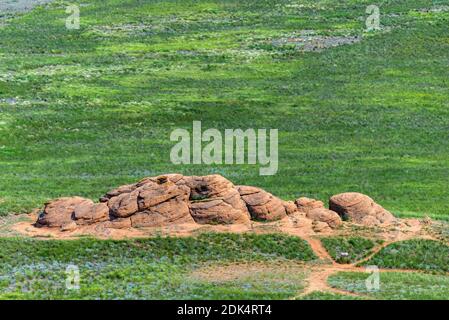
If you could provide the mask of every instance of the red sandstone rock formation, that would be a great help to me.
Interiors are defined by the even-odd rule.
[[[376,225],[394,221],[394,217],[369,197],[358,193],[346,193],[334,196],[330,200],[330,210],[326,209],[321,201],[307,198],[300,198],[295,201],[284,201],[257,187],[245,186],[237,186],[220,175],[196,176],[184,176],[180,174],[168,174],[143,179],[137,183],[121,186],[108,192],[100,198],[100,203],[95,203],[91,200],[79,197],[61,198],[46,203],[36,223],[37,227],[57,227],[64,231],[76,230],[80,226],[99,224],[107,228],[123,228],[158,227],[184,223],[213,224],[223,224],[248,223],[252,220],[273,221],[282,219],[294,213],[301,214],[313,221],[314,229],[320,233],[338,227],[343,223],[340,216],[344,216],[357,223],[368,225]]]
[[[238,186],[237,189],[241,197],[245,203],[251,215],[252,219],[256,220],[271,221],[278,220],[283,218],[287,216],[287,213],[291,211],[291,205],[267,192],[259,188],[248,186]]]
[[[373,225],[388,224],[396,221],[395,217],[391,213],[375,202],[370,197],[360,193],[353,192],[349,192],[332,196],[329,201],[329,208],[337,213],[342,217],[356,223],[370,226]]]
[[[337,228],[342,224],[342,220],[336,212],[326,209],[323,202],[318,200],[313,199],[304,197],[296,199],[295,203],[298,209],[298,211],[306,213],[306,217],[316,222],[322,222],[328,225],[326,226],[332,228]],[[326,229],[325,225],[319,223],[315,223],[317,229],[321,230]]]

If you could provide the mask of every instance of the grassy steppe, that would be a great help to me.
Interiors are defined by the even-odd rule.
[[[315,255],[305,241],[294,237],[273,234],[269,235],[203,234],[195,238],[158,238],[122,241],[84,239],[64,241],[58,240],[37,240],[18,238],[0,238],[0,299],[285,299],[294,295],[304,287],[303,280],[305,273],[287,274],[275,271],[270,274],[256,274],[232,281],[206,281],[188,276],[191,272],[203,265],[212,263],[261,262],[281,263],[288,261],[299,263],[315,259]],[[74,273],[66,273],[67,267],[72,265],[79,267],[79,290],[67,290],[66,283],[69,275]]]
[[[339,263],[353,263],[362,259],[369,255],[371,251],[376,245],[376,241],[369,239],[358,237],[328,237],[326,238],[322,238],[321,241],[326,250],[331,256],[333,260]]]
[[[448,5],[448,1],[399,0],[383,1],[380,5],[382,31],[365,33],[366,6],[372,1],[277,1],[244,0],[210,1],[156,1],[119,0],[58,1],[15,18],[0,28],[0,214],[26,212],[51,198],[66,195],[78,195],[96,198],[112,187],[137,180],[144,176],[173,172],[196,174],[220,173],[237,183],[260,186],[288,200],[301,195],[325,200],[332,194],[347,191],[358,191],[368,194],[396,214],[402,216],[429,216],[447,220],[447,183],[449,179],[449,125],[448,72],[449,50],[448,11],[419,11],[437,5]],[[259,177],[257,166],[174,165],[169,161],[170,132],[177,128],[191,128],[192,120],[201,120],[204,128],[279,128],[279,172],[275,176]],[[318,52],[300,52],[288,46],[273,45],[273,40],[289,38],[302,30],[313,30],[320,35],[363,35],[362,42]],[[68,31],[65,27],[65,5],[81,3],[81,29]]]
[[[361,265],[370,266],[376,266],[381,269],[404,269],[404,272],[390,272],[382,271],[379,275],[379,282],[380,286],[378,290],[369,290],[365,283],[371,273],[355,272],[339,272],[330,276],[328,280],[329,285],[335,288],[358,294],[362,298],[370,299],[397,300],[407,299],[418,300],[449,300],[449,245],[437,241],[418,239],[413,240],[401,241],[391,244],[382,249]],[[349,252],[362,252],[369,253],[365,245],[370,240],[361,238],[352,238],[358,241],[352,241],[354,245]],[[348,299],[351,297],[331,295],[317,292],[306,297],[318,299]],[[333,255],[335,247],[330,245],[335,243],[340,238],[327,238],[333,240],[326,247],[330,248],[329,252]],[[351,241],[341,241],[340,245]]]
[[[85,238],[74,240],[42,240],[22,238],[0,238],[0,299],[287,299],[291,298],[306,299],[449,299],[449,278],[447,274],[447,245],[419,240],[400,242],[386,248],[395,247],[397,252],[392,253],[380,251],[367,264],[376,264],[381,268],[411,268],[410,272],[380,272],[380,291],[368,291],[365,282],[369,274],[362,272],[339,272],[330,276],[328,282],[330,286],[357,294],[357,296],[341,293],[314,291],[303,296],[301,294],[310,281],[309,274],[324,264],[317,263],[316,257],[307,243],[299,238],[280,234],[228,234],[206,233],[195,237],[175,238],[170,237],[127,240],[100,240]],[[73,274],[67,271],[68,266],[76,266],[79,271],[79,290],[67,289],[66,284]],[[410,252],[410,246],[414,247],[414,254],[409,260]],[[395,260],[388,259],[389,254],[395,255]],[[438,272],[442,274],[430,274],[426,271]],[[415,257],[423,257],[418,262]]]
[[[365,284],[367,277],[367,273],[347,272],[341,272],[330,277],[329,282],[333,287],[364,295],[367,299],[396,300],[449,300],[449,277],[445,276],[416,273],[411,273],[389,272],[380,274],[380,289],[372,291],[368,290]]]
[[[449,273],[449,246],[441,242],[429,240],[415,239],[414,240],[402,241],[391,244],[382,249],[363,265],[375,265],[381,268],[386,268],[409,269],[420,270],[437,273]]]

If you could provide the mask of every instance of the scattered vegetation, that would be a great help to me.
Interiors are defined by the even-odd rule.
[[[28,299],[32,298],[45,299],[73,298],[88,299],[205,299],[221,296],[225,298],[265,299],[285,298],[302,288],[302,275],[298,275],[287,281],[285,276],[276,275],[272,277],[248,278],[240,282],[213,283],[189,278],[188,274],[203,263],[239,261],[271,261],[286,260],[307,261],[316,258],[306,242],[295,237],[273,234],[267,235],[203,234],[195,238],[158,238],[121,241],[84,239],[74,240],[39,240],[19,238],[0,238],[0,298]],[[80,274],[80,290],[66,290],[66,268],[71,265],[76,266]]]
[[[371,240],[366,238],[356,237],[327,237],[321,239],[322,244],[334,260],[339,263],[353,263],[364,258],[369,255],[371,251],[379,241],[375,240]]]
[[[413,240],[403,241],[391,244],[384,248],[372,257],[371,259],[364,263],[364,265],[375,265],[381,268],[387,268],[410,269],[447,273],[449,272],[449,246],[441,242],[431,240],[415,239]]]
[[[448,244],[449,244],[449,223],[444,221],[432,221],[430,225],[427,228],[431,234],[432,234],[437,238],[442,241]]]
[[[231,264],[224,268],[220,265],[206,271],[202,269],[195,270],[196,276],[194,277],[190,276],[187,281],[198,284],[202,282],[200,293],[202,297],[206,297],[212,299],[246,299],[250,298],[267,299],[286,299],[294,296],[303,290],[307,273],[304,269],[303,265],[293,264],[289,261],[282,262],[276,261],[265,263],[248,263],[243,267],[237,264]],[[208,272],[210,274],[197,277],[199,272]]]
[[[330,277],[328,281],[331,286],[355,293],[362,294],[368,298],[387,300],[391,299],[398,300],[406,299],[407,300],[449,300],[449,277],[440,275],[435,275],[416,273],[384,272],[380,273],[380,283],[379,290],[369,291],[365,282],[370,274],[367,273],[353,272],[340,272]]]

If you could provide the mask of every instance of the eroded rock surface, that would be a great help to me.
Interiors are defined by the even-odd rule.
[[[298,210],[301,212],[307,213],[309,211],[313,209],[320,208],[324,208],[324,203],[321,201],[305,197],[300,197],[302,198],[298,198],[295,202],[296,205]]]
[[[287,216],[287,213],[291,211],[291,204],[284,201],[261,189],[256,187],[246,186],[238,186],[237,188],[240,195],[244,202],[245,202],[250,214],[251,214],[252,219],[257,220],[270,221],[279,220]]]
[[[339,214],[343,218],[353,222],[369,226],[385,224],[390,224],[396,222],[395,217],[388,211],[378,204],[374,202],[374,200],[368,196],[360,193],[353,192],[349,192],[332,196],[329,201],[329,208]]]
[[[202,224],[219,224],[246,223],[250,221],[250,216],[244,201],[242,200],[238,191],[234,185],[230,181],[219,175],[211,175],[207,176],[202,176],[185,177],[176,183],[187,186],[190,190],[190,212],[195,222]]]
[[[130,217],[131,227],[154,227],[177,223],[194,222],[189,211],[189,203],[190,189],[184,185],[178,185],[173,181],[177,181],[175,176],[166,175],[153,178],[146,178],[133,185],[127,185],[111,191],[101,198],[102,202],[106,200],[112,216],[118,218],[126,218]]]
[[[327,223],[329,227],[334,228],[336,228],[342,224],[342,220],[339,215],[335,212],[327,209],[325,208],[315,208],[313,209],[308,211],[306,215],[306,217],[315,221],[319,221],[322,222]]]
[[[147,177],[133,184],[124,185],[110,191],[100,198],[100,203],[95,203],[89,199],[79,197],[59,198],[46,203],[37,220],[36,226],[58,228],[63,231],[73,231],[82,226],[89,226],[116,229],[151,227],[162,227],[180,224],[249,224],[250,220],[263,221],[278,221],[290,216],[290,220],[297,220],[313,227],[316,232],[326,232],[341,225],[343,216],[354,222],[366,225],[380,225],[396,221],[393,215],[365,195],[357,193],[346,193],[333,196],[330,200],[330,210],[326,209],[321,201],[303,197],[294,201],[285,201],[260,188],[249,186],[236,186],[230,181],[219,175],[197,176],[184,176],[180,174],[168,174],[155,177]]]
[[[109,210],[108,206],[104,203],[100,203],[96,204],[91,201],[89,202],[84,202],[76,206],[74,210],[74,219],[77,225],[91,224],[109,220]]]
[[[295,202],[298,211],[304,213],[306,217],[316,222],[320,222],[325,223],[331,228],[336,228],[342,224],[342,220],[340,216],[335,212],[331,210],[326,209],[323,202],[321,201],[305,197],[300,197]],[[322,230],[327,229],[320,223],[315,223],[317,229]]]
[[[93,204],[92,200],[80,197],[62,197],[45,203],[43,211],[40,214],[36,223],[37,226],[60,227],[64,225],[69,224],[73,222],[75,207],[79,205],[89,205]]]

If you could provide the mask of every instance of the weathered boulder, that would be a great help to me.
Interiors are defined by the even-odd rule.
[[[321,201],[305,197],[301,197],[296,200],[295,201],[295,205],[297,206],[298,210],[298,211],[306,213],[311,210],[313,209],[320,208],[324,208],[324,203]]]
[[[225,178],[219,175],[209,175],[207,176],[199,176],[185,177],[177,182],[178,185],[185,183],[185,184],[190,190],[190,199],[193,203],[195,201],[221,199],[228,204],[237,210],[247,213],[247,208],[234,184]]]
[[[74,219],[77,225],[89,225],[91,224],[109,220],[109,207],[105,203],[101,203],[95,204],[92,202],[88,202],[86,201],[75,206],[74,211]]]
[[[138,192],[138,200],[137,202],[139,211],[146,210],[164,203],[170,202],[175,199],[178,202],[184,202],[187,204],[189,197],[190,190],[184,186],[179,186],[168,180],[163,183],[158,184],[156,183],[148,183],[137,189],[133,192]]]
[[[191,215],[196,222],[202,224],[224,224],[243,223],[247,223],[251,220],[247,211],[243,211],[235,208],[228,203],[223,200],[219,199],[214,199],[212,200],[194,202],[190,204]]]
[[[74,219],[74,215],[75,207],[82,205],[89,205],[94,204],[92,200],[79,197],[63,197],[50,201],[46,203],[42,212],[40,213],[35,226],[61,227],[72,223]]]
[[[177,223],[191,222],[204,223],[233,223],[249,221],[249,214],[246,207],[234,185],[230,181],[219,175],[199,176],[184,176],[180,174],[169,174],[161,176],[144,178],[137,183],[124,186],[114,189],[102,197],[101,201],[107,202],[113,216],[120,218],[130,217],[132,227],[159,226]]]
[[[246,186],[237,186],[237,189],[241,197],[245,203],[252,218],[256,220],[271,221],[279,220],[287,216],[287,210],[291,210],[291,205],[267,192],[262,189],[256,187]]]
[[[165,175],[156,177],[146,178],[133,185],[128,185],[122,188],[119,188],[107,193],[102,199],[108,199],[107,203],[113,216],[117,218],[125,218],[130,217],[131,226],[136,227],[150,227],[187,222],[193,222],[189,209],[188,200],[189,202],[190,189],[184,185],[177,185],[173,181],[176,175]]]
[[[342,220],[339,215],[335,212],[327,209],[318,207],[307,211],[306,216],[306,217],[315,221],[318,221],[326,223],[332,228],[336,228],[342,224]]]
[[[207,176],[199,176],[185,177],[177,181],[177,185],[186,185],[190,190],[190,212],[195,222],[202,224],[218,224],[247,223],[251,219],[245,203],[241,198],[239,193],[234,185],[230,181],[219,175],[209,175]]]
[[[287,216],[295,213],[298,212],[298,209],[296,205],[293,201],[283,201],[283,204],[285,208]]]
[[[158,227],[173,224],[192,222],[194,222],[190,214],[187,202],[179,199],[180,198],[174,198],[167,201],[161,202],[140,211],[130,217],[132,227]]]
[[[125,192],[113,197],[108,200],[107,205],[110,209],[113,216],[121,218],[125,218],[132,215],[138,211],[138,204],[137,199],[139,195],[139,190],[135,190],[131,192]]]
[[[374,200],[368,196],[360,193],[353,192],[349,192],[332,196],[329,201],[329,208],[339,214],[343,218],[353,222],[365,225],[377,225],[394,223],[396,220],[394,216],[388,211],[378,204],[374,202]]]
[[[130,218],[116,218],[112,217],[111,220],[104,222],[104,226],[105,228],[118,229],[125,229],[130,228],[132,227]]]

